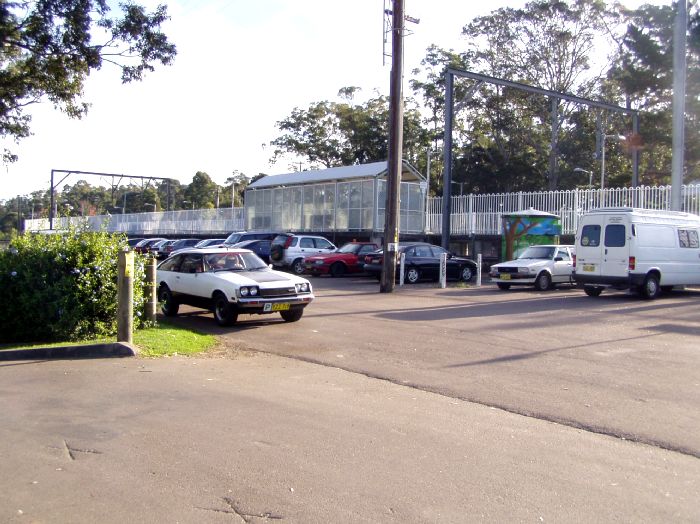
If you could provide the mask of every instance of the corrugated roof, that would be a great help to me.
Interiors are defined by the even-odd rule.
[[[294,185],[320,183],[341,180],[373,178],[387,174],[387,161],[348,166],[337,167],[319,170],[314,170],[266,176],[249,185],[247,189],[255,189]],[[411,179],[420,180],[424,179],[416,169],[404,161],[402,175],[411,174]]]

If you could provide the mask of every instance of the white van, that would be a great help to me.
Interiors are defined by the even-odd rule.
[[[598,296],[606,288],[638,290],[644,298],[653,299],[663,290],[670,289],[674,286],[700,284],[700,217],[688,213],[632,208],[602,208],[591,211],[582,217],[576,236],[575,247],[574,278],[578,285],[583,287],[588,296]]]

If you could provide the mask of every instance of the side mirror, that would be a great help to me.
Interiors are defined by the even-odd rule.
[[[555,263],[556,262],[563,261],[563,257],[559,256],[558,256],[554,258]]]

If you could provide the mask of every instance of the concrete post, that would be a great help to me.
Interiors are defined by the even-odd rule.
[[[146,264],[145,300],[145,319],[152,322],[156,322],[157,301],[156,278],[156,261],[155,257],[148,257]]]
[[[127,248],[119,253],[118,266],[118,302],[117,325],[117,342],[133,343],[133,286],[134,264],[134,252]]]

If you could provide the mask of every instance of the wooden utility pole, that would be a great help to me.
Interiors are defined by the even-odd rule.
[[[133,286],[134,264],[134,252],[127,249],[119,252],[118,265],[118,301],[117,324],[117,342],[133,343]]]
[[[403,114],[402,86],[403,56],[404,7],[403,0],[393,0],[392,25],[392,63],[390,93],[389,150],[387,166],[387,178],[383,251],[383,268],[380,286],[380,292],[389,293],[394,291],[397,260],[400,185],[402,168]]]

